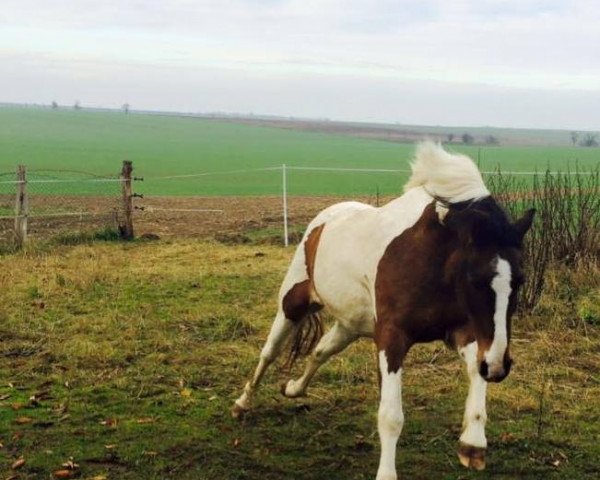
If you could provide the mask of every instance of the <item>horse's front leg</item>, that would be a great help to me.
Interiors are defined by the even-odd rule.
[[[458,350],[466,363],[468,376],[470,383],[463,423],[463,431],[460,437],[458,454],[460,461],[465,467],[480,470],[485,469],[485,454],[487,446],[487,442],[485,434],[485,426],[487,418],[486,411],[486,396],[487,382],[483,379],[479,373],[477,358],[477,345],[475,341]]]
[[[381,385],[380,402],[378,414],[378,429],[381,447],[380,461],[376,480],[397,480],[395,461],[397,441],[401,433],[404,422],[404,416],[402,407],[401,386],[401,360],[390,358],[390,354],[384,350],[379,350],[379,368],[381,379]]]

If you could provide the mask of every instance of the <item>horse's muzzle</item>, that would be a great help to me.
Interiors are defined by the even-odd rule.
[[[493,369],[490,369],[488,364],[484,359],[480,364],[479,372],[482,378],[488,382],[493,382],[497,383],[500,382],[506,378],[510,372],[513,361],[510,357],[506,356],[504,358],[502,367]]]

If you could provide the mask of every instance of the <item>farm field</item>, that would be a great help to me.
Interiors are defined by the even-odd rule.
[[[253,368],[271,322],[279,283],[294,250],[254,243],[232,246],[206,241],[171,241],[41,246],[0,258],[0,285],[11,285],[0,292],[0,478],[29,479],[50,478],[68,460],[78,465],[79,479],[137,479],[371,479],[379,461],[376,418],[378,391],[373,347],[368,339],[360,342],[322,368],[305,399],[289,400],[279,395],[279,384],[300,372],[301,364],[289,373],[276,366],[267,375],[253,412],[241,423],[230,418],[229,408]],[[598,332],[600,272],[592,267],[550,271],[543,300],[531,316],[515,319],[511,351],[516,363],[510,376],[501,384],[489,386],[488,467],[484,473],[469,472],[459,465],[455,452],[467,389],[466,376],[457,355],[438,343],[416,347],[409,355],[403,378],[405,425],[398,447],[398,468],[404,479],[526,478],[531,479],[598,478],[600,451],[600,337]],[[16,470],[10,467],[22,457],[24,464]]]
[[[76,173],[56,171],[65,170],[112,176],[117,175],[123,158],[133,160],[136,175],[145,177],[145,181],[136,183],[136,192],[151,195],[275,195],[281,191],[281,170],[250,172],[245,170],[279,167],[284,163],[291,167],[314,167],[407,169],[414,145],[323,133],[318,133],[197,118],[109,112],[0,107],[0,173],[6,173],[0,179],[10,179],[16,164],[25,163],[31,172],[29,178],[84,178]],[[493,170],[499,165],[504,171],[561,170],[574,167],[576,160],[582,169],[592,168],[600,162],[600,150],[587,148],[525,146],[467,147],[455,145],[456,150],[465,152],[479,160],[482,170]],[[399,191],[407,177],[404,173],[365,173],[315,172],[291,170],[288,177],[289,191],[291,195],[357,195],[392,194]],[[67,184],[43,184],[44,193],[54,192],[93,195],[114,193],[114,185]],[[230,172],[237,173],[195,177],[186,176],[204,172]],[[160,178],[167,176],[180,176],[175,179]]]

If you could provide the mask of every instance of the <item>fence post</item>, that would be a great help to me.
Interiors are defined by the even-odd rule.
[[[118,228],[121,239],[129,240],[134,238],[133,220],[132,216],[133,212],[132,178],[133,165],[131,161],[123,160],[121,175],[122,197],[123,215],[120,220]]]
[[[28,215],[28,201],[26,177],[26,167],[22,165],[17,166],[16,178],[17,182],[16,187],[15,220],[15,237],[17,246],[21,247],[25,244],[27,237]]]
[[[284,163],[282,166],[282,174],[283,208],[284,234],[284,246],[288,247],[289,243],[288,226],[288,219],[287,196],[287,179],[286,166]]]

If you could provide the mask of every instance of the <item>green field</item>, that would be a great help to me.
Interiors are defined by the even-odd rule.
[[[121,159],[133,160],[136,175],[145,177],[144,183],[136,184],[136,192],[154,195],[253,195],[278,194],[281,190],[281,171],[245,172],[164,180],[159,177],[275,167],[285,163],[290,166],[356,168],[406,169],[414,147],[410,145],[341,136],[238,124],[231,122],[185,117],[110,112],[54,110],[38,108],[0,107],[0,174],[0,181],[10,179],[17,163],[25,164],[31,172],[30,178],[73,178],[79,174],[45,171],[50,170],[71,170],[111,176],[119,173]],[[479,160],[483,170],[493,169],[500,165],[503,170],[527,171],[537,169],[563,170],[577,161],[583,169],[600,163],[600,149],[557,147],[475,147],[456,147]],[[372,194],[376,192],[392,194],[400,190],[407,175],[396,173],[343,173],[291,171],[289,175],[289,189],[291,194]],[[114,186],[89,184],[43,184],[39,191],[91,194],[112,193]]]

